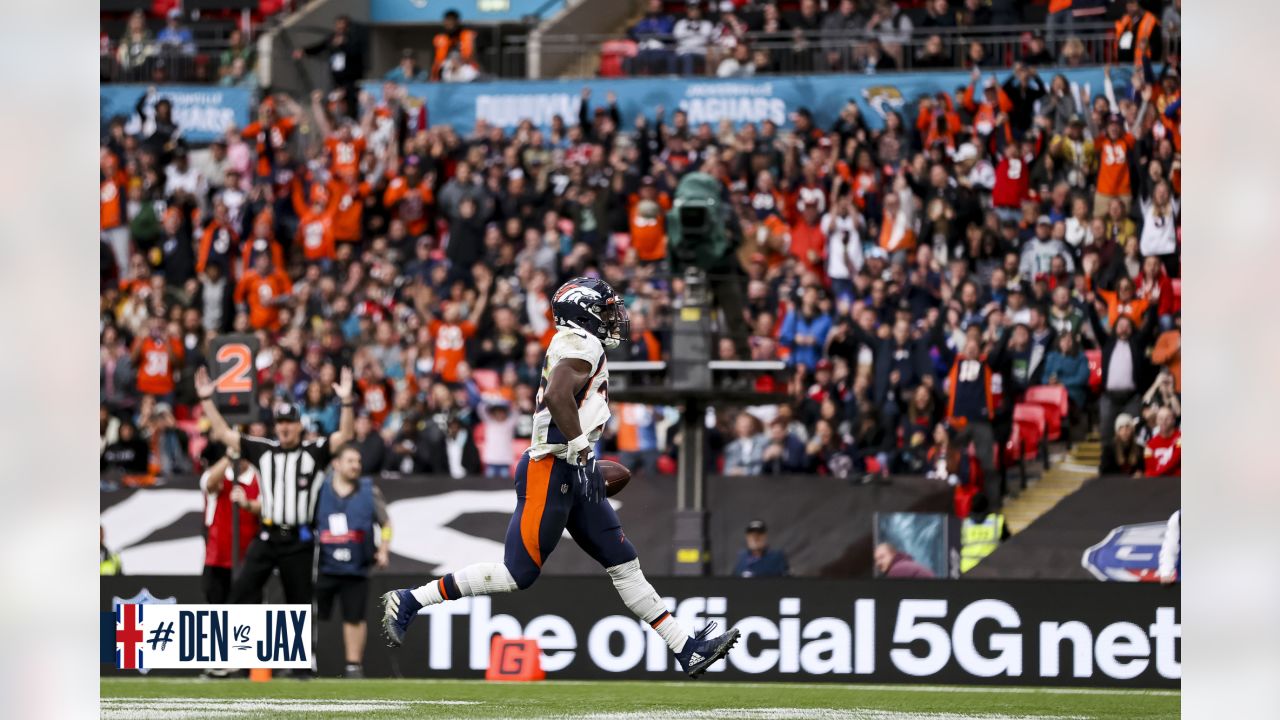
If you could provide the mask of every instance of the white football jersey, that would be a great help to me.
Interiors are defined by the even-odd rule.
[[[548,348],[544,361],[541,383],[537,394],[530,453],[535,460],[550,454],[565,459],[568,439],[555,425],[543,397],[550,380],[553,368],[562,360],[572,358],[583,360],[591,366],[592,374],[582,389],[576,393],[580,425],[593,444],[598,439],[610,417],[607,392],[608,374],[603,345],[599,339],[580,329],[563,326],[558,328]]]

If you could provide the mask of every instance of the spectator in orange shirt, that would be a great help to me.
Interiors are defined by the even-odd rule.
[[[295,242],[302,248],[304,258],[309,262],[329,263],[334,259],[336,252],[334,233],[334,217],[337,203],[330,203],[329,192],[322,186],[318,184],[312,186],[311,195],[311,203],[306,213],[301,213]]]
[[[383,195],[383,205],[397,218],[405,223],[411,236],[417,237],[427,232],[429,225],[429,214],[436,201],[431,187],[433,181],[432,172],[423,177],[421,160],[415,155],[410,155],[403,162],[403,175],[392,179]]]
[[[1113,112],[1108,118],[1105,134],[1094,143],[1099,159],[1099,165],[1094,203],[1094,217],[1104,217],[1114,200],[1120,200],[1127,214],[1131,200],[1131,186],[1129,162],[1129,155],[1135,144],[1135,137],[1124,129],[1122,115]]]
[[[624,346],[627,355],[627,359],[631,361],[662,361],[662,347],[656,335],[650,330],[647,314],[639,311],[630,313],[631,325],[631,340]]]
[[[907,182],[904,175],[900,173],[894,180],[892,192],[886,194],[883,201],[883,212],[879,240],[880,247],[891,256],[894,263],[903,264],[916,247],[916,199]]]
[[[273,225],[274,213],[268,208],[255,216],[252,231],[252,236],[242,243],[241,252],[241,264],[239,275],[243,276],[253,268],[258,255],[266,255],[270,260],[272,266],[278,268],[284,267],[284,260],[283,249],[275,239]]]
[[[103,239],[110,247],[115,258],[117,266],[122,274],[128,266],[130,250],[130,236],[126,218],[125,191],[127,184],[127,176],[119,169],[116,157],[110,150],[104,148],[101,152],[100,207],[100,229]]]
[[[280,307],[290,304],[292,300],[293,284],[286,273],[273,265],[270,255],[266,253],[258,253],[255,258],[252,269],[243,276],[236,288],[233,299],[241,311],[247,309],[250,327],[256,330],[263,329],[277,332],[281,329]]]
[[[964,109],[973,115],[972,123],[975,131],[982,136],[990,135],[996,128],[998,115],[1009,113],[1013,106],[1011,100],[997,83],[993,74],[984,81],[981,99],[975,99],[975,90],[982,73],[975,67],[971,74],[971,81],[964,92],[962,105]]]
[[[372,129],[373,117],[372,109],[367,110],[363,116],[359,133],[356,132],[356,122],[350,118],[339,119],[336,129],[331,122],[327,110],[323,104],[323,91],[315,90],[311,95],[313,116],[324,141],[325,150],[329,158],[329,168],[332,175],[337,176],[346,171],[359,171],[367,143],[366,139]]]
[[[391,382],[386,379],[382,364],[375,359],[370,359],[364,366],[361,376],[357,383],[362,409],[370,418],[375,428],[381,428],[384,422],[392,410],[392,399],[394,395],[394,390]]]
[[[916,126],[923,139],[923,147],[932,147],[935,142],[942,141],[948,149],[954,151],[956,147],[955,138],[963,126],[960,116],[955,110],[952,99],[947,92],[938,92],[936,98],[927,97],[921,100]]]
[[[337,173],[327,186],[332,200],[334,238],[338,244],[358,243],[362,241],[365,199],[373,192],[370,183],[360,181],[357,173],[350,168]]]
[[[1180,351],[1181,339],[1181,315],[1179,311],[1173,315],[1173,327],[1160,335],[1153,349],[1151,359],[1154,364],[1161,365],[1168,369],[1174,380],[1174,387],[1177,393],[1181,393],[1181,355]]]
[[[174,375],[184,356],[184,348],[180,339],[167,331],[164,317],[154,316],[148,320],[148,334],[135,339],[131,352],[133,364],[137,367],[136,385],[139,392],[148,395],[153,395],[167,402],[171,402],[175,387]]]
[[[1123,277],[1116,283],[1116,291],[1099,290],[1095,293],[1104,302],[1106,307],[1107,327],[1114,328],[1118,318],[1122,316],[1127,317],[1132,320],[1135,326],[1141,326],[1143,322],[1143,317],[1148,307],[1147,300],[1137,297],[1134,283],[1129,277]]]
[[[457,301],[444,304],[443,319],[436,318],[433,312],[422,302],[418,303],[419,309],[426,317],[428,330],[434,342],[434,374],[446,383],[455,383],[459,381],[458,365],[466,359],[466,343],[475,333],[487,306],[489,291],[492,285],[492,274],[484,265],[477,265],[474,275],[478,292],[469,316],[463,320],[461,306]]]
[[[809,271],[824,279],[826,278],[825,265],[827,246],[826,238],[821,229],[819,218],[819,207],[816,198],[802,195],[799,206],[800,216],[790,229],[789,253],[794,257]]]
[[[297,114],[300,109],[296,102],[283,93],[275,97],[268,97],[261,103],[257,121],[243,127],[240,137],[255,144],[256,172],[259,182],[269,179],[273,171],[273,163],[276,151],[287,149],[289,138],[298,126]],[[277,115],[277,98],[291,110],[292,116],[281,117]]]
[[[646,263],[659,261],[665,258],[667,247],[666,218],[665,213],[673,206],[668,193],[658,191],[654,177],[644,176],[641,181],[639,192],[630,195],[628,212],[632,246],[639,260]]]
[[[230,275],[233,258],[239,243],[239,235],[232,226],[227,205],[219,197],[214,200],[214,217],[201,236],[196,267],[198,273],[204,273],[207,266],[211,263],[219,265],[223,275]]]

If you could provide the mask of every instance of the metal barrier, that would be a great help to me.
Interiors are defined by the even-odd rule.
[[[889,72],[970,67],[980,48],[981,68],[1008,68],[1025,55],[1033,32],[1046,30],[1040,25],[953,28],[917,28],[913,33],[896,36],[885,33],[835,33],[824,31],[805,33],[747,33],[743,40],[751,50],[767,53],[769,66],[755,69],[755,75],[810,73],[841,73],[866,71],[874,40],[878,39],[895,65]],[[1096,65],[1116,62],[1113,26],[1109,23],[1079,23],[1070,32],[1044,36],[1047,48],[1060,65]],[[626,75],[715,75],[715,67],[730,51],[717,46],[709,47],[706,55],[693,60],[694,72],[680,72],[682,64],[674,55],[674,38],[666,38],[666,51],[624,63]],[[527,76],[532,49],[527,36],[508,37],[502,46],[482,50],[480,62],[486,76],[508,78]],[[541,56],[569,56],[576,60],[597,55],[608,41],[629,41],[628,36],[589,34],[571,35],[543,35],[535,48]],[[1161,56],[1180,53],[1180,33],[1165,33]],[[941,40],[941,55],[935,59],[921,63],[921,54],[934,36]],[[598,64],[593,64],[591,70],[598,73]],[[580,61],[577,66],[580,72],[585,72]],[[886,72],[882,64],[875,72]]]
[[[192,53],[154,48],[135,59],[128,59],[123,64],[119,61],[116,45],[111,45],[110,52],[100,55],[100,82],[105,83],[145,83],[150,84],[171,83],[214,84],[219,81],[220,56],[229,47],[225,43],[202,45]],[[246,69],[251,75],[254,69],[252,65]]]
[[[970,67],[977,54],[982,68],[1008,68],[1024,55],[1032,32],[1045,30],[1041,25],[955,28],[917,28],[913,33],[897,36],[881,33],[833,33],[825,30],[808,33],[749,33],[742,39],[752,52],[761,51],[768,57],[768,65],[754,70],[754,75],[872,72],[868,62],[877,38],[895,66],[887,70],[882,62],[873,71],[877,73]],[[595,58],[608,41],[628,41],[628,36],[593,34],[543,35],[534,43],[529,35],[502,36],[495,44],[480,47],[476,55],[482,78],[530,78],[533,56],[562,58],[573,71],[565,77],[587,77],[599,74],[599,62],[584,64],[583,58]],[[213,83],[218,81],[218,57],[227,45],[203,42],[195,55],[157,50],[140,63],[122,66],[116,59],[114,42],[109,53],[102,55],[101,82],[170,82]],[[1060,65],[1096,65],[1116,62],[1113,31],[1110,23],[1081,23],[1067,33],[1046,36],[1046,46]],[[622,62],[624,76],[660,75],[715,76],[718,63],[729,55],[728,49],[712,45],[705,55],[690,59],[687,65],[674,54],[674,39],[667,38],[667,50]],[[1179,33],[1165,33],[1161,55],[1180,53],[1181,39]],[[941,55],[922,62],[921,56],[934,35],[941,40]]]

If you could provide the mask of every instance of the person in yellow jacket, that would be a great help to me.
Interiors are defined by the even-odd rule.
[[[100,524],[100,575],[118,575],[123,574],[123,566],[119,555],[109,550],[105,543],[105,531]]]
[[[961,573],[967,573],[995,550],[1010,534],[1003,515],[999,513],[990,513],[988,499],[984,494],[978,494],[973,498],[969,516],[963,520],[961,528]]]

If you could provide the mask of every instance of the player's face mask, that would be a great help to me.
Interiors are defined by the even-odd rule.
[[[606,337],[602,339],[602,343],[606,348],[611,349],[619,347],[622,343],[630,340],[630,322],[628,313],[620,298],[610,298],[600,311],[602,325],[606,331]]]

